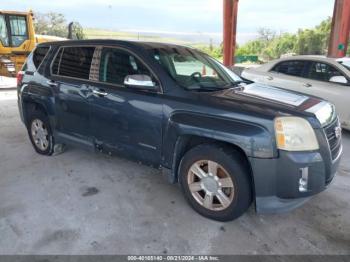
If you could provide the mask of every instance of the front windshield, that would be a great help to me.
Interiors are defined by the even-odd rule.
[[[154,48],[150,50],[152,56],[178,84],[186,89],[193,90],[217,90],[231,87],[237,82],[242,80],[232,72],[229,73],[230,70],[225,67],[221,64],[208,56],[190,48],[182,47],[163,47],[159,48]]]
[[[339,63],[345,67],[346,69],[350,71],[350,61],[340,61]]]

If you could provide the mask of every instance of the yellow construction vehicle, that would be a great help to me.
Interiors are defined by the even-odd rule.
[[[43,42],[61,40],[66,39],[58,37],[43,35],[35,35],[33,19],[34,19],[32,11],[27,12],[5,11],[0,10],[0,76],[15,76],[16,74],[21,68],[30,52],[34,49],[37,44]]]

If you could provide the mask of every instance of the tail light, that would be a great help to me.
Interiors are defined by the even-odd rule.
[[[19,71],[17,74],[17,86],[19,86],[23,83],[22,82],[24,75],[24,71]]]

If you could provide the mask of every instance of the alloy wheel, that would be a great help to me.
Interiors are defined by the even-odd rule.
[[[208,160],[201,160],[194,163],[190,168],[188,172],[187,181],[189,189],[192,195],[197,202],[202,206],[210,210],[217,211],[223,210],[227,208],[232,202],[234,198],[234,185],[232,180],[230,176],[226,170],[220,165],[217,162]]]
[[[44,123],[39,119],[35,119],[32,121],[31,128],[31,132],[32,138],[34,142],[36,147],[42,151],[48,150],[47,149],[49,145],[49,136],[48,131]]]

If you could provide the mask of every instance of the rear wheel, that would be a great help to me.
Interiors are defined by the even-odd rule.
[[[48,118],[46,114],[40,111],[33,111],[29,117],[28,126],[28,133],[33,146],[37,153],[44,155],[52,155],[54,151],[54,140],[50,126]]]
[[[215,220],[224,221],[232,220],[243,214],[249,207],[252,201],[252,193],[249,173],[245,165],[245,161],[240,153],[230,148],[224,148],[214,145],[199,145],[186,153],[181,162],[180,169],[179,178],[182,189],[186,198],[192,207],[199,213],[204,216]]]

